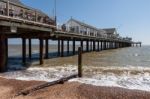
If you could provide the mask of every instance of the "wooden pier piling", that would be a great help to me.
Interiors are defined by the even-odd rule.
[[[45,58],[48,59],[49,57],[49,39],[46,39],[45,42]]]
[[[83,52],[83,40],[80,41],[80,46]]]
[[[5,44],[6,50],[5,54],[6,52],[6,59],[5,66],[7,66],[8,60],[8,38],[6,36],[5,40]]]
[[[103,50],[106,50],[106,41],[104,41],[103,44]]]
[[[40,59],[40,64],[41,66],[44,62],[43,47],[44,47],[43,44],[44,46],[43,42],[43,38],[41,38],[39,39],[40,43],[39,50],[40,50],[40,54],[39,61]]]
[[[94,49],[96,48],[95,45],[95,41],[93,41],[93,51],[97,51]]]
[[[23,64],[26,64],[26,38],[22,38],[22,60]]]
[[[75,55],[75,39],[73,39],[73,55]]]
[[[64,57],[64,40],[62,38],[61,43],[61,57]]]
[[[6,70],[6,64],[7,60],[6,55],[6,47],[5,36],[1,35],[0,36],[0,72],[5,72]]]
[[[78,77],[82,77],[82,48],[80,46],[78,49]]]
[[[32,43],[31,38],[28,39],[29,43],[28,41],[29,51],[29,58],[31,61],[32,55]]]
[[[60,39],[58,39],[58,56],[60,56]]]
[[[67,53],[69,56],[69,40],[67,40]]]
[[[109,49],[112,49],[112,42],[110,40],[109,45]]]
[[[86,44],[86,52],[89,52],[89,41],[87,39]]]
[[[109,49],[109,42],[106,42],[106,49]]]
[[[101,41],[101,52],[103,49],[103,41]]]
[[[90,51],[93,51],[93,48],[92,41],[90,41]]]
[[[98,50],[96,51],[100,51],[100,42],[98,40]]]

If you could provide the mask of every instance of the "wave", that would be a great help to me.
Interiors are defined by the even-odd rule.
[[[135,89],[147,91],[150,91],[150,68],[148,67],[137,66],[139,67],[132,66],[120,67],[113,66],[109,67],[100,67],[84,66],[83,70],[83,74],[84,74],[83,78],[79,78],[71,79],[70,82],[75,81],[82,83],[95,85],[96,86],[108,86],[121,87],[131,89]],[[53,81],[62,77],[69,76],[69,75],[77,73],[77,66],[69,65],[65,65],[67,66],[58,66],[46,68],[34,67],[28,68],[27,70],[7,72],[2,74],[0,74],[0,76],[9,79],[14,79],[25,80],[29,80],[48,81]]]

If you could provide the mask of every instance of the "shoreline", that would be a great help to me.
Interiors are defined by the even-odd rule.
[[[124,88],[128,89],[132,89],[146,91],[150,91],[150,87],[149,84],[150,80],[149,78],[150,72],[148,68],[128,67],[129,68],[122,67],[118,68],[120,67],[84,67],[83,73],[83,77],[81,78],[75,78],[68,81],[71,82],[76,82],[98,86],[112,86]],[[34,80],[37,81],[45,81],[49,82],[60,79],[60,78],[70,76],[68,75],[76,74],[77,72],[77,66],[75,66],[69,65],[71,66],[61,67],[63,66],[59,67],[33,67],[26,69],[28,70],[16,71],[8,72],[0,74],[0,77],[8,79],[12,79],[30,81]]]
[[[44,83],[45,82],[39,81],[24,81],[18,80],[1,78],[0,76],[0,87],[1,89],[0,94],[0,98],[3,99],[149,99],[150,95],[150,92],[145,91],[133,90],[123,88],[115,87],[97,86],[89,85],[76,82],[67,82],[63,84],[59,84],[42,89],[34,92],[26,96],[13,97],[16,93],[26,88],[27,88]]]

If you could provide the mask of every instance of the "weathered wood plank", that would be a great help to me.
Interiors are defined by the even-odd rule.
[[[50,86],[58,84],[62,84],[70,79],[75,78],[79,75],[76,74],[66,77],[60,79],[52,82],[47,82],[43,84],[35,86],[36,87],[28,88],[17,93],[15,96],[23,95],[27,95],[31,93],[32,92],[45,88]]]

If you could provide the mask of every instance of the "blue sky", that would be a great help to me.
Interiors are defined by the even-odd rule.
[[[150,27],[150,0],[57,0],[57,10],[58,22],[61,23],[62,23],[68,20],[71,16],[74,18],[89,24],[95,26],[99,28],[104,28],[115,27],[117,28],[119,33],[123,36],[128,36],[133,37],[133,40],[137,41],[141,41],[145,44],[150,44],[150,38],[149,40],[150,33],[149,35],[150,30],[149,25]],[[20,0],[24,3],[34,8],[40,9],[41,10],[51,16],[53,16],[54,2],[54,0]]]

